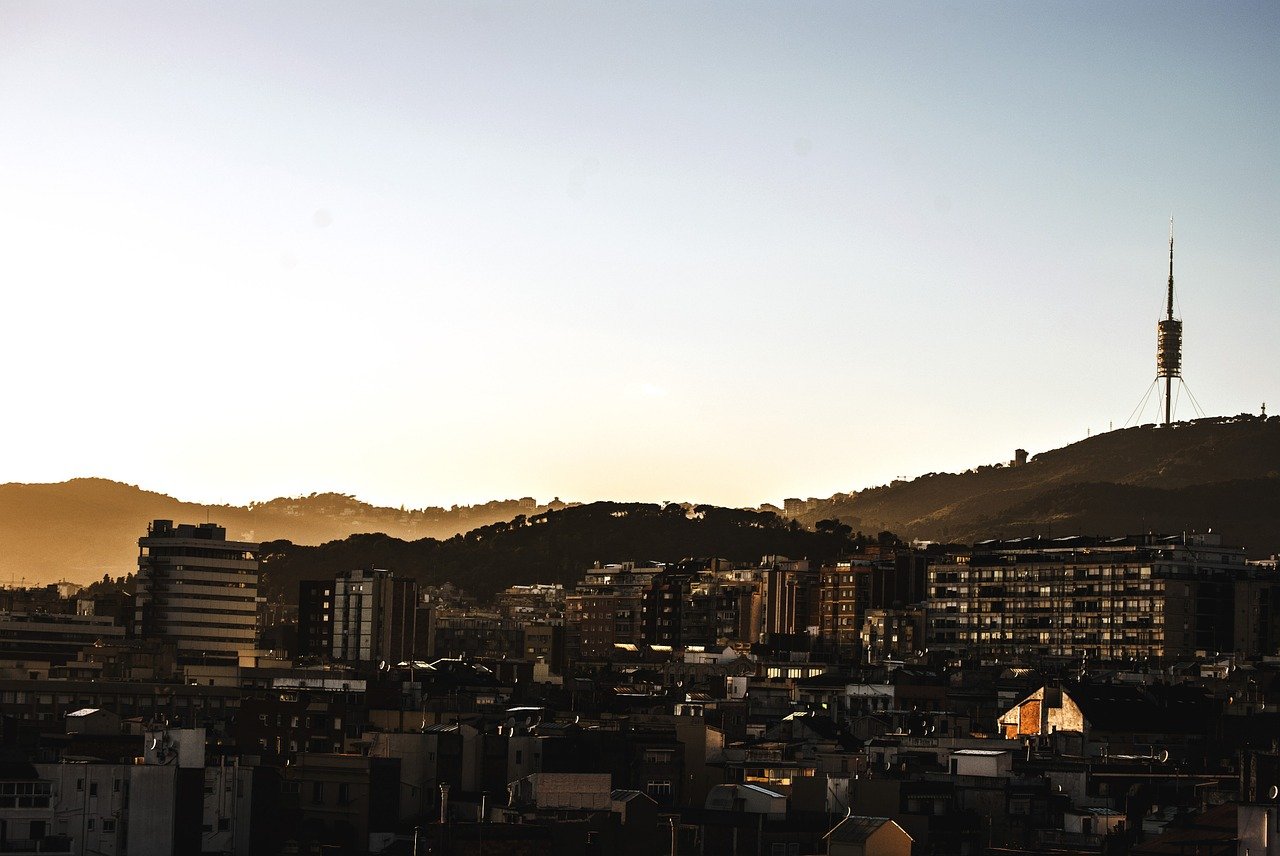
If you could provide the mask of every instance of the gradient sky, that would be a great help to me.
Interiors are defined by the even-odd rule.
[[[199,501],[230,503],[332,489],[411,508],[517,496],[700,501],[742,505],[851,490],[932,471],[954,471],[1055,447],[1124,423],[1154,376],[1155,324],[1163,305],[1169,213],[1177,218],[1179,306],[1186,325],[1185,380],[1209,415],[1280,409],[1276,331],[1280,313],[1280,5],[1273,3],[939,3],[25,2],[0,2],[0,348],[6,391],[0,481],[44,482],[94,474]]]

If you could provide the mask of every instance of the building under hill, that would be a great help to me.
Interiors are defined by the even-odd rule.
[[[1082,658],[1108,660],[1179,657],[1235,651],[1242,654],[1275,653],[1278,642],[1274,619],[1280,588],[1275,575],[1246,562],[1244,549],[1222,546],[1220,536],[1213,533],[1171,536],[1036,538],[980,542],[969,555],[954,556],[929,566],[927,640],[930,647],[962,651],[986,658]]]

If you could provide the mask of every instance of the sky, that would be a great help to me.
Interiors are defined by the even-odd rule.
[[[513,497],[707,502],[743,506],[859,489],[900,478],[1009,460],[1018,446],[1038,453],[1126,423],[1155,375],[1155,323],[1163,311],[1169,215],[1176,219],[1178,306],[1185,324],[1184,379],[1208,416],[1280,409],[1275,333],[1280,314],[1280,6],[1274,3],[890,2],[72,2],[0,2],[0,353],[6,390],[0,482],[45,482],[96,475],[211,504],[338,490],[378,504],[418,507]]]

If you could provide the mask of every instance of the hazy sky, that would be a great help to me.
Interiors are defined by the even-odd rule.
[[[1280,5],[1272,3],[902,3],[60,2],[8,0],[0,5],[0,347],[6,391],[0,481],[51,481],[96,474],[208,503],[337,489],[380,504],[419,506],[528,495],[752,504],[860,488],[895,478],[1007,460],[1018,445],[1039,452],[1124,423],[1150,383],[1166,273],[1168,215],[1177,217],[1179,306],[1186,325],[1185,380],[1209,415],[1280,408],[1276,331],[1280,313]]]

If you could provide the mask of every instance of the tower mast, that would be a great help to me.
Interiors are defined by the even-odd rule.
[[[1169,273],[1167,291],[1167,309],[1166,320],[1173,320],[1174,281],[1173,274],[1173,266],[1174,244],[1173,221],[1171,216],[1169,243]],[[1171,422],[1171,389],[1172,377],[1166,373],[1165,380],[1165,416],[1164,423],[1167,427]]]
[[[1173,272],[1174,244],[1173,221],[1171,216],[1169,242],[1169,271],[1167,287],[1167,300],[1166,317],[1158,322],[1157,378],[1165,381],[1165,402],[1164,425],[1168,427],[1171,423],[1171,403],[1172,381],[1175,377],[1180,378],[1181,364],[1182,322],[1174,317],[1174,276]]]

